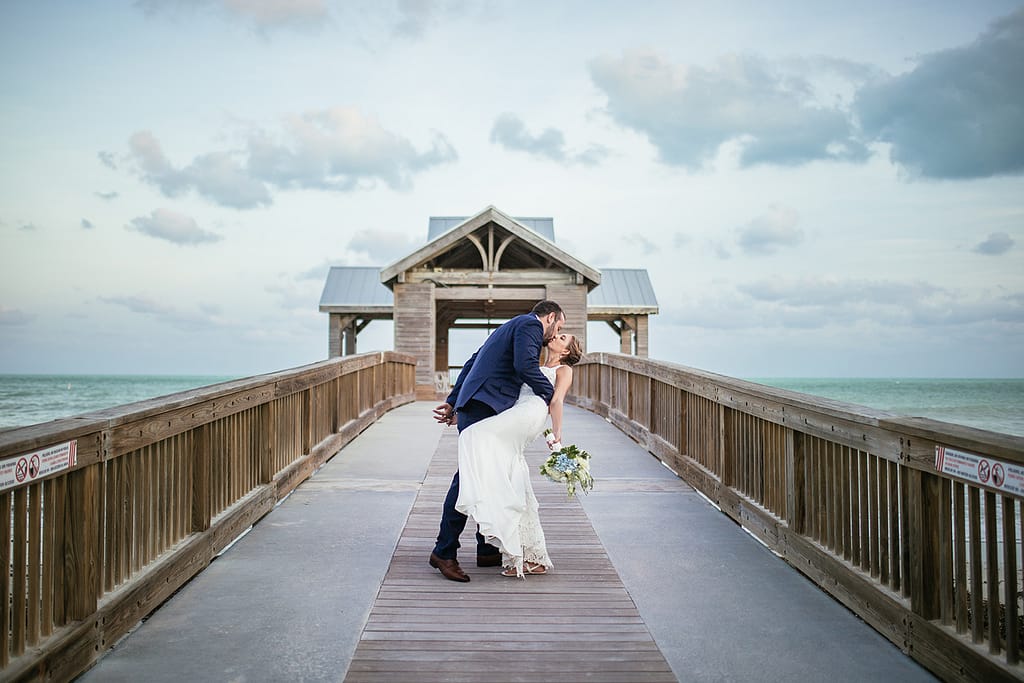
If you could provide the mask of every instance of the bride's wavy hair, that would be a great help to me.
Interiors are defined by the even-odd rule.
[[[566,355],[561,361],[566,365],[572,366],[578,363],[582,357],[583,351],[578,338],[574,335],[566,350]]]

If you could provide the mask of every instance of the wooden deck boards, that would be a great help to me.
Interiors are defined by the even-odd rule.
[[[499,576],[500,568],[476,568],[472,520],[464,534],[460,561],[473,580],[466,584],[448,581],[426,563],[436,536],[442,502],[457,464],[457,436],[453,429],[442,436],[355,651],[345,681],[355,683],[382,681],[474,681],[499,682],[614,681],[661,682],[677,680],[645,625],[578,501],[566,499],[564,488],[545,481],[532,466],[548,548],[555,566],[548,575],[515,579]],[[526,454],[531,465],[539,465],[544,455],[542,440]]]

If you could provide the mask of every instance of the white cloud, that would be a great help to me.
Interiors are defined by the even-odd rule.
[[[270,205],[272,200],[269,188],[347,191],[373,187],[379,180],[395,190],[411,189],[413,176],[434,166],[457,160],[457,152],[442,134],[435,132],[430,149],[420,152],[407,139],[382,127],[378,121],[353,108],[338,107],[289,117],[282,123],[282,132],[276,136],[266,129],[251,132],[245,150],[211,152],[197,156],[188,166],[178,169],[169,161],[156,137],[150,131],[140,131],[130,136],[129,145],[141,180],[158,187],[167,197],[175,197],[191,190],[222,206],[244,209]]]
[[[608,150],[602,146],[594,145],[580,153],[571,153],[566,148],[565,137],[561,130],[551,127],[547,128],[540,134],[533,134],[528,131],[524,122],[516,115],[510,112],[504,112],[495,119],[490,135],[490,141],[513,151],[523,151],[535,157],[563,163],[577,163],[589,166],[597,165],[608,156]]]
[[[222,237],[199,227],[195,220],[188,216],[165,208],[160,208],[153,211],[149,217],[143,216],[133,219],[126,228],[180,245],[197,245],[203,243],[220,241]]]
[[[96,226],[89,220],[84,218],[81,221],[81,226],[83,229],[87,229],[91,230]]]
[[[803,241],[804,235],[803,231],[798,227],[799,215],[796,211],[790,208],[781,206],[772,206],[767,213],[756,218],[738,230],[738,242],[741,249],[748,254],[774,254],[780,247],[795,246]]]
[[[912,71],[865,87],[856,95],[855,109],[862,127],[870,135],[891,145],[890,159],[915,174],[931,178],[973,178],[1024,173],[1024,94],[1021,66],[1024,62],[1024,8],[996,22],[970,45],[924,55]]]
[[[355,189],[362,183],[373,185],[378,179],[394,189],[410,189],[414,174],[457,159],[457,152],[442,134],[435,133],[430,149],[419,153],[409,140],[382,127],[377,120],[352,107],[336,107],[329,109],[290,116],[283,123],[283,134],[276,140],[268,131],[261,131],[251,136],[248,146],[248,171],[252,177],[281,188],[305,188],[347,191]]]
[[[119,193],[115,191],[108,192],[95,192],[94,195],[106,201],[111,201],[119,196]]]
[[[198,156],[189,166],[177,170],[168,159],[156,137],[150,131],[139,131],[132,135],[129,141],[130,151],[138,166],[138,171],[142,180],[156,186],[168,197],[177,197],[192,189],[208,199],[222,205],[240,209],[268,205],[272,202],[269,193],[262,182],[251,179],[229,152],[216,152]]]
[[[974,252],[987,255],[999,255],[1005,253],[1011,249],[1015,242],[1006,232],[995,232],[990,234],[987,238],[978,244],[973,249]]]
[[[646,136],[657,149],[663,162],[696,170],[711,161],[725,142],[740,141],[739,163],[743,166],[765,163],[797,166],[814,160],[865,160],[869,151],[858,138],[846,110],[825,103],[810,81],[797,75],[784,74],[780,66],[754,56],[738,55],[721,58],[712,68],[675,64],[653,51],[628,53],[618,58],[603,56],[590,62],[590,76],[607,97],[606,111],[615,121]]]

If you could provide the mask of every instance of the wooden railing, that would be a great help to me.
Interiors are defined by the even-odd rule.
[[[610,419],[756,537],[943,680],[1024,680],[1020,659],[1022,574],[1021,545],[1024,528],[1021,505],[1024,488],[1024,438],[891,413],[772,388],[667,363],[614,354],[595,353],[577,366],[571,401]]]
[[[342,447],[386,411],[414,399],[415,358],[386,352],[341,358],[273,374],[219,384],[174,395],[0,433],[0,519],[0,581],[0,680],[69,680],[88,667],[133,626],[215,558],[227,546]]]

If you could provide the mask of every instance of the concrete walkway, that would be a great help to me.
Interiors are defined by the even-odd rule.
[[[363,433],[80,678],[84,681],[341,681],[345,676],[443,431],[429,416],[434,404],[422,402],[395,409]],[[880,635],[757,542],[618,430],[590,412],[569,408],[565,438],[592,452],[596,490],[580,502],[652,637],[680,681],[925,681],[934,679]],[[463,562],[470,573],[483,572],[472,565],[472,537],[467,527]],[[430,544],[422,549],[424,578],[445,581],[425,563]],[[504,679],[488,675],[488,683]]]

